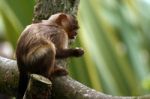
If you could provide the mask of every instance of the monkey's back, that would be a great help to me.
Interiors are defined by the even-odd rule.
[[[56,44],[58,40],[57,39],[58,34],[60,36],[61,34],[62,39],[66,38],[66,33],[61,29],[57,29],[60,28],[54,25],[45,25],[41,23],[37,23],[39,24],[32,24],[26,27],[26,28],[22,33],[18,41],[17,47],[16,50],[16,56],[19,70],[24,72],[25,71],[32,72],[37,72],[37,73],[41,71],[42,73],[41,66],[42,64],[42,69],[48,68],[47,65],[47,64],[52,65],[55,57],[56,52],[54,51],[56,50],[55,47],[60,44]],[[47,60],[46,58],[50,59],[52,60]],[[36,67],[36,71],[35,70]],[[47,62],[48,61],[50,62]]]

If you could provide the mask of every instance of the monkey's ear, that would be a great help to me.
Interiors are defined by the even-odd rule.
[[[60,13],[60,15],[58,15],[58,17],[56,21],[57,24],[62,26],[64,22],[67,22],[68,20],[67,15],[63,13]]]

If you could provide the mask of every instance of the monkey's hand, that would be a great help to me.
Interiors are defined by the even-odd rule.
[[[76,48],[73,50],[73,54],[75,57],[79,57],[83,55],[84,54],[84,50],[81,48]]]

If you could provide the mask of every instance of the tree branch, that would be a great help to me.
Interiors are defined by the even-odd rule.
[[[29,83],[26,91],[24,95],[23,99],[52,99],[51,96],[52,98],[52,93],[51,92],[52,88],[52,84],[50,80],[47,78],[46,78],[43,76],[35,74],[31,74],[30,77]]]
[[[71,98],[78,99],[150,99],[150,96],[129,97],[125,97],[117,96],[107,95],[103,93],[95,91],[95,90],[88,87],[74,80],[70,77],[69,76],[65,76],[63,77],[56,77],[52,82],[52,87],[53,85],[52,91],[53,99],[73,99]],[[17,87],[18,77],[18,72],[17,65],[15,60],[8,59],[1,57],[0,58],[0,93],[9,94],[7,95],[15,96]]]
[[[74,80],[70,77],[69,76],[65,76],[63,77],[57,77],[53,79],[52,84],[52,94],[53,99],[94,99],[137,99],[135,98],[140,99],[150,99],[150,96],[132,97],[123,97],[107,95],[100,92],[95,91],[94,89],[90,89],[90,88]],[[77,13],[78,6],[79,2],[79,0],[36,0],[36,6],[35,4],[34,14],[33,23],[41,21],[43,19],[48,19],[50,15],[51,15],[57,12],[65,12],[70,13],[76,15]],[[0,58],[0,92],[8,95],[15,96],[17,91],[18,79],[18,72],[17,65],[15,60],[8,59],[1,57]],[[57,60],[56,64],[66,67],[66,62],[63,60]]]

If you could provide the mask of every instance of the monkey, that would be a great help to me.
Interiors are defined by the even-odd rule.
[[[69,42],[70,40],[74,40],[75,39],[77,35],[77,31],[79,28],[78,22],[75,16],[65,13],[56,13],[56,14],[49,16],[51,17],[47,20],[42,20],[41,22],[37,23],[33,23],[25,28],[21,34],[18,40],[16,50],[16,57],[18,66],[19,74],[19,83],[18,88],[17,99],[22,99],[28,84],[30,74],[33,73],[39,74],[49,78],[51,78],[52,75],[56,75],[63,76],[68,74],[67,70],[62,67],[56,65],[55,60],[58,59],[64,59],[70,57],[79,57],[83,55],[85,51],[81,48],[68,48]]]

